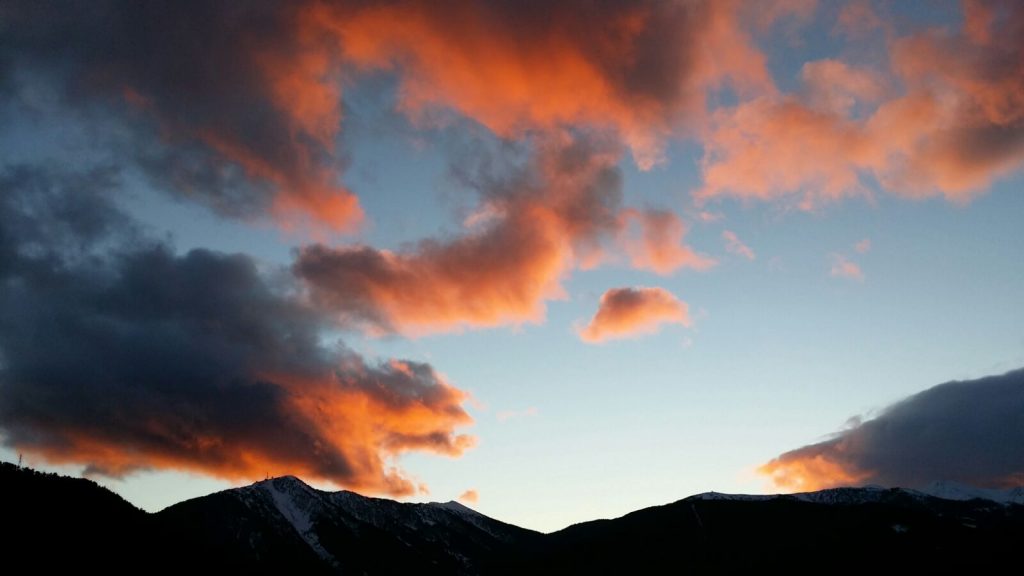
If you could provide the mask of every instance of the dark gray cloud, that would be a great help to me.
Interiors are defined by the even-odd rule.
[[[920,487],[939,480],[950,480],[982,486],[998,487],[1024,484],[1024,368],[1004,374],[968,381],[955,381],[939,385],[909,397],[883,410],[877,417],[855,424],[829,440],[787,452],[762,467],[761,471],[772,476],[778,486],[797,489],[813,489],[838,485],[867,483],[895,486]]]
[[[196,249],[180,256],[164,243],[148,239],[109,201],[117,186],[116,172],[102,170],[83,174],[67,174],[21,166],[0,173],[0,428],[7,444],[54,461],[78,463],[114,476],[144,468],[180,468],[233,478],[254,478],[269,473],[294,473],[331,480],[347,486],[399,494],[413,491],[414,485],[388,467],[388,457],[410,449],[459,454],[470,442],[453,430],[470,419],[460,406],[465,395],[445,383],[428,365],[397,360],[373,365],[343,347],[323,343],[323,318],[291,297],[294,287],[270,283],[249,256]]]
[[[300,33],[296,6],[273,2],[67,2],[44,1],[5,3],[0,21],[0,90],[29,107],[45,105],[35,98],[43,85],[57,93],[59,111],[79,111],[88,122],[112,126],[103,137],[125,157],[133,157],[164,191],[198,200],[225,214],[248,217],[270,210],[284,217],[300,212],[331,225],[344,226],[359,216],[356,200],[337,183],[337,173],[345,162],[333,149],[341,114],[340,83],[333,43]]]

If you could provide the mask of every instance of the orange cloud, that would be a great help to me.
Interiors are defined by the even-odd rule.
[[[662,324],[679,324],[685,326],[690,326],[688,306],[665,289],[654,287],[610,289],[602,295],[598,310],[587,326],[580,330],[579,335],[582,340],[589,343],[598,343],[613,339],[623,338],[656,332]]]
[[[483,124],[501,136],[516,137],[531,131],[579,125],[612,129],[625,140],[639,166],[646,168],[662,160],[664,143],[688,116],[703,109],[705,91],[727,81],[741,89],[770,83],[763,57],[740,26],[739,2],[670,2],[650,1],[623,3],[560,2],[524,8],[519,2],[503,1],[481,3],[461,0],[441,2],[394,2],[328,6],[316,4],[308,12],[308,21],[337,35],[346,62],[360,69],[396,69],[402,81],[400,107],[414,119],[430,109],[451,108]],[[778,16],[792,9],[787,2],[779,2]]]
[[[477,490],[473,489],[469,489],[459,495],[457,499],[464,502],[476,504],[479,500],[479,495]]]
[[[399,80],[398,108],[415,121],[428,122],[451,111],[474,120],[503,138],[521,138],[567,130],[605,133],[624,143],[642,169],[662,161],[667,139],[694,133],[703,118],[708,93],[729,89],[742,96],[775,91],[763,57],[746,30],[755,22],[766,26],[790,13],[804,19],[815,7],[811,0],[776,0],[751,11],[739,0],[671,2],[598,3],[582,0],[525,6],[512,0],[371,1],[365,2],[307,2],[228,9],[218,4],[202,4],[170,15],[147,5],[131,4],[110,8],[101,19],[70,11],[59,21],[22,7],[11,12],[13,60],[38,61],[69,87],[68,98],[129,110],[120,116],[138,129],[133,144],[145,149],[140,165],[169,192],[202,201],[224,214],[249,217],[268,211],[287,228],[311,225],[351,231],[363,218],[357,197],[340,182],[344,154],[335,149],[342,123],[342,86],[368,72],[390,71]],[[687,256],[676,254],[656,265],[664,269]]]
[[[967,2],[967,21],[962,32],[932,30],[890,41],[890,78],[884,78],[877,72],[830,59],[805,64],[803,92],[783,96],[762,96],[714,113],[705,138],[704,184],[697,194],[701,199],[723,196],[763,199],[786,199],[805,209],[848,196],[869,194],[864,178],[870,176],[889,192],[910,197],[941,195],[952,201],[967,201],[999,178],[1024,166],[1024,46],[1018,40],[1024,32],[1024,9],[1015,3]],[[1000,19],[988,16],[997,5]]]
[[[845,278],[863,282],[864,280],[864,274],[858,264],[849,260],[846,256],[834,252],[831,256],[832,264],[830,270],[831,277]]]
[[[323,452],[336,450],[345,456],[352,469],[351,474],[341,478],[333,477],[302,463],[275,462],[280,470],[300,470],[307,476],[335,482],[352,488],[398,495],[410,495],[420,491],[418,485],[388,463],[402,453],[412,451],[429,452],[456,457],[475,444],[474,437],[454,433],[455,428],[473,422],[462,406],[469,396],[450,385],[428,365],[395,360],[378,367],[370,367],[353,357],[339,367],[332,379],[319,383],[304,381],[294,383],[291,406],[294,416],[311,423],[321,439]],[[374,385],[366,386],[362,380],[377,379]]]
[[[714,259],[700,254],[684,244],[683,240],[686,230],[681,220],[673,212],[658,210],[625,210],[623,214],[624,228],[627,233],[626,248],[634,268],[647,269],[663,275],[670,274],[680,268],[707,269],[717,264]],[[630,224],[635,222],[639,224],[640,232],[639,237],[629,235]]]
[[[858,485],[871,477],[871,473],[859,470],[849,462],[830,458],[828,452],[819,453],[811,450],[797,450],[783,455],[757,468],[757,472],[768,477],[775,487],[790,492],[804,492],[844,486]]]
[[[736,196],[761,200],[788,199],[808,210],[826,200],[836,200],[849,195],[867,194],[858,176],[859,161],[870,147],[870,142],[854,122],[827,111],[816,110],[790,97],[779,99],[766,97],[744,103],[735,108],[716,111],[712,116],[712,130],[704,140],[705,154],[702,161],[703,187],[695,193],[699,201],[720,196]]]
[[[539,143],[537,152],[524,169],[524,185],[513,190],[485,190],[486,219],[475,219],[466,234],[447,241],[425,240],[410,250],[393,252],[363,246],[335,248],[317,244],[301,249],[293,271],[306,282],[315,305],[336,315],[346,324],[358,326],[373,334],[396,332],[412,335],[479,327],[541,322],[545,315],[545,301],[564,297],[561,281],[573,267],[585,265],[600,258],[602,238],[614,236],[618,228],[621,193],[617,151],[589,139],[564,137]]]
[[[321,32],[304,22],[305,12],[291,13],[286,11],[284,27],[292,37],[287,47],[267,45],[255,41],[251,46],[251,56],[265,86],[266,96],[281,117],[286,141],[279,144],[289,151],[285,163],[279,158],[267,158],[252,148],[244,137],[201,130],[197,135],[253,175],[267,180],[276,186],[278,192],[272,206],[274,214],[288,227],[308,222],[326,225],[337,230],[352,230],[361,222],[363,214],[356,196],[337,183],[339,175],[331,159],[335,151],[335,142],[341,127],[340,53],[326,42]]]
[[[390,366],[370,367],[358,361],[314,380],[297,380],[287,375],[267,376],[264,393],[279,390],[283,396],[265,421],[252,424],[275,427],[270,434],[240,428],[251,415],[237,417],[235,422],[193,422],[187,417],[162,412],[138,423],[121,422],[118,427],[132,426],[135,432],[127,436],[114,427],[83,427],[70,423],[49,429],[38,439],[15,440],[12,446],[55,464],[87,463],[89,472],[119,477],[149,468],[189,471],[236,481],[252,481],[270,475],[292,474],[362,491],[401,496],[415,495],[422,488],[392,463],[403,452],[418,451],[457,457],[476,443],[473,437],[454,433],[455,428],[473,422],[461,406],[467,395],[444,382],[428,366],[408,363],[416,372],[408,374]],[[368,378],[382,378],[388,388],[373,389],[382,383],[363,382]],[[189,411],[191,417],[208,411]],[[237,409],[259,412],[251,406]],[[284,424],[276,427],[275,418]]]
[[[172,193],[202,200],[224,214],[251,216],[254,210],[267,211],[287,225],[311,224],[349,232],[359,225],[363,215],[356,196],[340,184],[335,142],[341,126],[341,52],[321,28],[308,26],[304,10],[286,6],[230,8],[212,4],[180,10],[173,15],[141,4],[112,7],[99,19],[67,14],[67,21],[82,27],[71,34],[57,22],[46,31],[74,65],[58,64],[59,70],[71,70],[67,83],[86,88],[73,90],[72,100],[94,98],[115,109],[127,108],[140,148],[145,148],[143,167]],[[247,182],[240,185],[233,181],[240,173]],[[76,38],[90,38],[85,46]],[[155,134],[145,129],[155,123]],[[155,151],[157,141],[165,148]]]
[[[731,253],[741,256],[749,260],[755,260],[756,256],[753,250],[742,242],[735,233],[729,230],[724,230],[722,233],[722,237],[726,243],[726,250]]]
[[[854,247],[855,251],[861,254],[865,254],[871,250],[872,244],[869,238],[865,238],[855,244]]]

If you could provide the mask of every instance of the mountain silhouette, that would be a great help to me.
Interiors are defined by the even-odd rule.
[[[792,573],[912,570],[944,573],[991,571],[1016,562],[1019,543],[1024,541],[1024,511],[1019,492],[1000,492],[939,483],[935,489],[944,497],[902,488],[842,488],[795,495],[753,496],[707,493],[628,514],[618,519],[588,521],[548,534],[523,529],[486,516],[456,502],[418,504],[318,490],[288,475],[182,502],[154,514],[145,513],[108,490],[88,480],[58,476],[4,464],[0,468],[6,511],[6,548],[38,569],[99,569],[109,572],[228,570],[247,573],[344,574],[522,574],[735,573],[777,568]]]

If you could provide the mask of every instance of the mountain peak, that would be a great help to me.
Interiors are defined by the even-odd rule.
[[[304,486],[309,486],[305,482],[296,476],[292,475],[281,475],[283,476],[270,477],[264,480],[255,482],[254,485],[262,485],[271,483],[276,484],[296,484]]]
[[[482,515],[479,512],[455,500],[451,500],[443,503],[435,503],[436,506],[462,514]]]

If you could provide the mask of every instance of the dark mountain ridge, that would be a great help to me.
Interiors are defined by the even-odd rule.
[[[968,487],[941,485],[935,490],[954,499],[898,488],[842,488],[795,495],[753,496],[708,493],[627,514],[621,518],[580,523],[550,534],[541,534],[492,519],[456,502],[417,504],[314,489],[294,477],[280,477],[182,502],[152,515],[144,512],[89,480],[40,473],[6,464],[0,467],[9,537],[7,545],[39,567],[62,569],[98,568],[109,572],[225,569],[259,573],[451,574],[642,573],[733,573],[776,568],[799,573],[906,569],[941,573],[991,570],[1016,563],[1018,546],[1024,541],[1024,492],[979,491],[990,499],[974,498]]]

